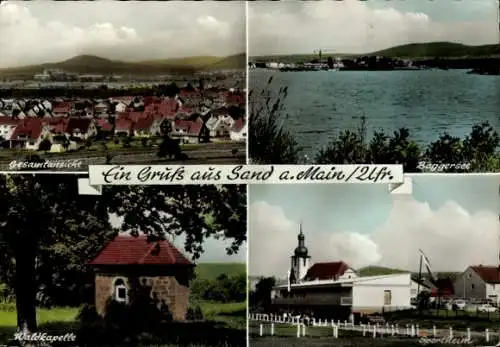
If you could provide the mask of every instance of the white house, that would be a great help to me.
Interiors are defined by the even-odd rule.
[[[125,102],[120,101],[116,104],[115,108],[115,112],[118,113],[120,113],[125,112],[127,108],[127,104],[123,103]]]
[[[500,303],[500,268],[497,266],[489,266],[480,265],[476,266],[470,266],[454,280],[454,292],[456,296],[466,298],[487,300],[487,299],[495,301],[496,303]]]
[[[247,128],[244,120],[242,119],[238,119],[234,124],[230,131],[229,136],[230,134],[230,139],[233,141],[242,142],[246,140],[247,136]]]

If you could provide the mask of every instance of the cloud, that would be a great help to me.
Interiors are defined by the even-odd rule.
[[[41,8],[36,4],[17,2],[0,2],[0,67],[20,66],[67,59],[79,54],[96,54],[110,59],[129,60],[147,60],[198,55],[214,55],[221,56],[243,52],[245,48],[245,20],[244,6],[240,4],[221,4],[217,2],[210,4],[194,4],[200,8],[195,9],[191,4],[173,3],[121,3],[110,8],[108,2],[76,3],[70,8],[66,4],[54,3]],[[101,13],[111,10],[109,19],[103,20]],[[135,14],[140,10],[142,14],[140,18],[148,18],[146,23]]]
[[[476,44],[496,43],[498,39],[498,25],[496,16],[492,16],[490,21],[483,18],[458,21],[437,21],[430,13],[404,11],[389,7],[379,8],[370,8],[365,1],[349,1],[285,2],[249,2],[249,55],[304,53],[310,53],[314,50],[321,49],[341,53],[366,53],[402,44],[416,42],[449,41]],[[450,3],[450,7],[461,5]]]
[[[342,260],[356,268],[371,265],[376,265],[409,270],[418,270],[418,250],[422,249],[429,258],[435,271],[463,271],[467,266],[475,264],[498,264],[498,239],[500,231],[497,215],[489,210],[471,214],[453,201],[449,201],[436,210],[432,210],[427,203],[419,202],[410,197],[395,197],[390,215],[386,221],[370,234],[361,234],[348,231],[336,230],[334,225],[331,230],[309,230],[305,226],[306,243],[313,261],[335,261]],[[280,207],[270,205],[265,202],[255,202],[250,207],[249,252],[249,274],[254,275],[274,276],[283,277],[289,268],[290,257],[297,243],[298,226],[287,218]],[[353,211],[352,218],[356,218],[356,213],[364,213]]]

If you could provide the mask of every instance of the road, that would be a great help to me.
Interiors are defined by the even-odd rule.
[[[111,158],[110,164],[135,164],[168,165],[190,165],[197,164],[201,165],[218,164],[246,164],[246,147],[245,143],[238,143],[219,143],[201,144],[200,147],[185,147],[181,151],[189,157],[185,160],[161,159],[156,156],[157,148],[141,148],[119,149],[110,152]],[[106,155],[103,151],[95,152],[82,150],[77,152],[55,154],[49,153],[43,156],[46,161],[80,161],[82,165],[77,168],[55,168],[47,169],[47,171],[67,171],[84,172],[88,171],[88,165],[101,165],[106,164]],[[22,161],[22,158],[4,157],[0,159],[0,171],[19,170],[10,166],[10,163],[14,160]]]

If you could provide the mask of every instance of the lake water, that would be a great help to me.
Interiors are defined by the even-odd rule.
[[[462,70],[381,71],[377,72],[347,71],[283,72],[260,69],[251,69],[249,73],[249,89],[257,91],[252,94],[253,99],[265,87],[270,76],[274,76],[271,86],[277,91],[282,86],[288,86],[288,95],[284,103],[288,116],[285,120],[286,127],[296,135],[297,142],[304,150],[304,154],[313,154],[341,131],[347,129],[356,130],[362,116],[366,117],[369,137],[375,130],[383,130],[387,135],[402,127],[409,128],[413,139],[423,146],[436,140],[443,131],[462,138],[470,132],[473,124],[488,121],[500,133],[500,76],[491,76],[471,75]]]

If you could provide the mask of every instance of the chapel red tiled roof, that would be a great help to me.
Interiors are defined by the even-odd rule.
[[[92,265],[131,265],[135,264],[150,265],[194,265],[184,255],[167,240],[151,242],[147,242],[147,236],[141,235],[137,237],[133,237],[128,235],[120,235],[105,246],[96,258],[88,263]]]
[[[342,261],[338,262],[323,262],[315,263],[308,271],[305,278],[309,280],[317,280],[315,279],[323,280],[336,279],[344,274],[349,268],[347,264]]]

